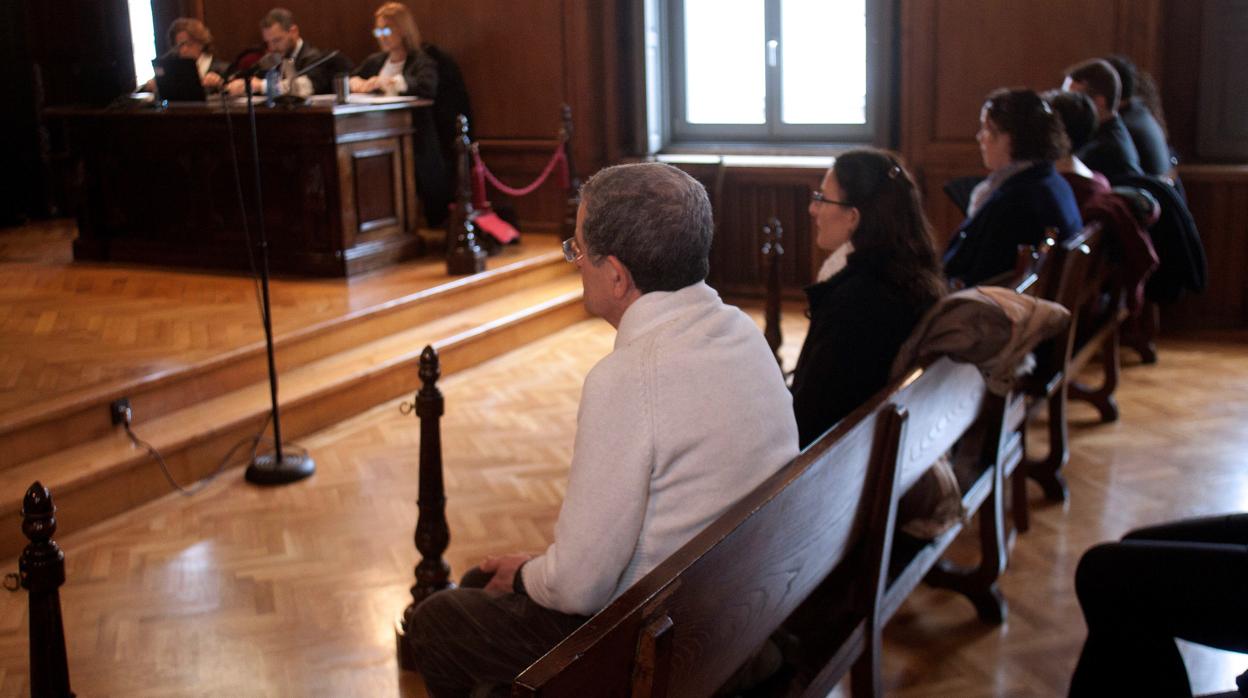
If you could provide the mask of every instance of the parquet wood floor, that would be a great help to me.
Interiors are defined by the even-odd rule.
[[[255,281],[243,275],[183,272],[141,267],[71,262],[66,253],[74,229],[62,221],[0,231],[0,363],[0,419],[34,405],[58,401],[147,376],[170,374],[231,352],[263,345],[263,333]],[[275,338],[364,311],[446,282],[445,266],[435,260],[418,260],[352,279],[275,279],[270,287]],[[553,236],[529,235],[521,248],[509,248],[491,262],[491,268],[501,263],[546,253],[558,248]]]
[[[414,562],[417,425],[394,401],[301,440],[319,462],[315,477],[280,489],[253,489],[234,469],[191,499],[170,496],[98,526],[59,539],[67,554],[68,581],[62,593],[73,685],[80,696],[260,695],[273,696],[422,696],[419,679],[396,670],[391,622],[407,601]],[[1045,696],[1062,695],[1085,632],[1072,589],[1073,566],[1084,549],[1143,523],[1188,515],[1248,509],[1248,478],[1243,463],[1248,407],[1248,349],[1239,335],[1232,341],[1164,341],[1159,365],[1127,368],[1120,391],[1122,419],[1114,425],[1092,425],[1092,411],[1075,408],[1069,504],[1035,506],[1032,531],[1019,538],[1002,585],[1011,605],[1009,623],[997,629],[981,626],[964,599],[924,589],[909,600],[886,632],[884,669],[889,696]],[[457,574],[491,552],[540,549],[548,540],[563,492],[581,382],[590,365],[610,351],[614,332],[601,321],[586,321],[441,382],[448,406],[443,431],[452,542],[447,558]],[[25,594],[0,594],[0,696],[27,694]],[[1248,666],[1246,657],[1203,651],[1193,654],[1193,687],[1198,691],[1226,690],[1232,675]],[[805,320],[786,314],[786,354],[794,358]]]

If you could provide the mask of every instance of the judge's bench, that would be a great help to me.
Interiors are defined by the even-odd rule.
[[[214,102],[175,104],[162,108],[58,108],[46,113],[59,129],[79,225],[79,235],[74,244],[74,259],[234,270],[249,270],[248,235],[254,250],[260,240],[250,128],[244,104]],[[380,103],[352,104],[315,103],[291,108],[256,106],[256,125],[264,215],[271,269],[280,274],[345,277],[421,253],[417,231],[420,215],[415,164],[422,150],[437,146],[425,129],[431,129],[430,100],[399,99]]]

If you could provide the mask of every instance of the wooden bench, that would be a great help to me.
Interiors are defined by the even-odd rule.
[[[940,358],[915,369],[861,407],[516,678],[512,695],[531,696],[693,696],[714,694],[830,574],[839,571],[858,581],[846,602],[848,618],[821,667],[799,692],[826,695],[850,669],[855,696],[880,694],[880,630],[922,579],[966,593],[984,618],[999,623],[1006,609],[995,584],[1006,557],[1002,532],[1001,460],[1021,460],[1021,440],[1001,438],[1006,402],[989,394],[977,368]],[[981,517],[981,563],[973,569],[958,569],[941,562],[941,555],[961,529],[960,525],[902,559],[892,560],[897,499],[936,459],[976,428],[983,439],[981,466],[968,480],[963,502]]]
[[[1024,252],[1020,257],[1020,278],[1016,290],[1059,303],[1071,311],[1071,322],[1065,331],[1037,350],[1037,369],[1020,383],[1020,397],[1025,401],[1028,421],[1043,411],[1047,417],[1048,453],[1042,458],[1029,458],[1023,465],[1022,475],[1039,483],[1047,499],[1064,502],[1068,491],[1062,471],[1069,458],[1067,403],[1072,398],[1093,401],[1107,421],[1118,416],[1113,396],[1118,380],[1118,345],[1119,327],[1126,314],[1122,300],[1121,283],[1117,281],[1100,226],[1094,223],[1075,236],[1058,244],[1049,239],[1039,250]],[[1026,531],[1029,526],[1025,477],[1015,477],[1013,484],[1013,516],[1016,529]],[[1104,367],[1102,383],[1097,390],[1089,390],[1073,379],[1098,354]],[[1025,440],[1026,429],[1024,423],[1005,427],[1019,430]]]

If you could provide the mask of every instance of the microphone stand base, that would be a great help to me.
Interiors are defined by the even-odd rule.
[[[258,455],[247,468],[245,472],[245,479],[249,482],[260,485],[277,485],[295,482],[311,476],[315,471],[315,464],[313,459],[306,455],[288,453],[283,455],[281,463],[276,462],[274,454]]]

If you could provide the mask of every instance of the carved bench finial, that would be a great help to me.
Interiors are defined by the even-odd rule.
[[[74,695],[70,689],[59,589],[65,581],[64,554],[52,538],[56,530],[55,507],[48,489],[37,481],[28,488],[23,500],[22,531],[30,541],[19,558],[20,583],[29,593],[29,630],[31,695],[61,697]]]

